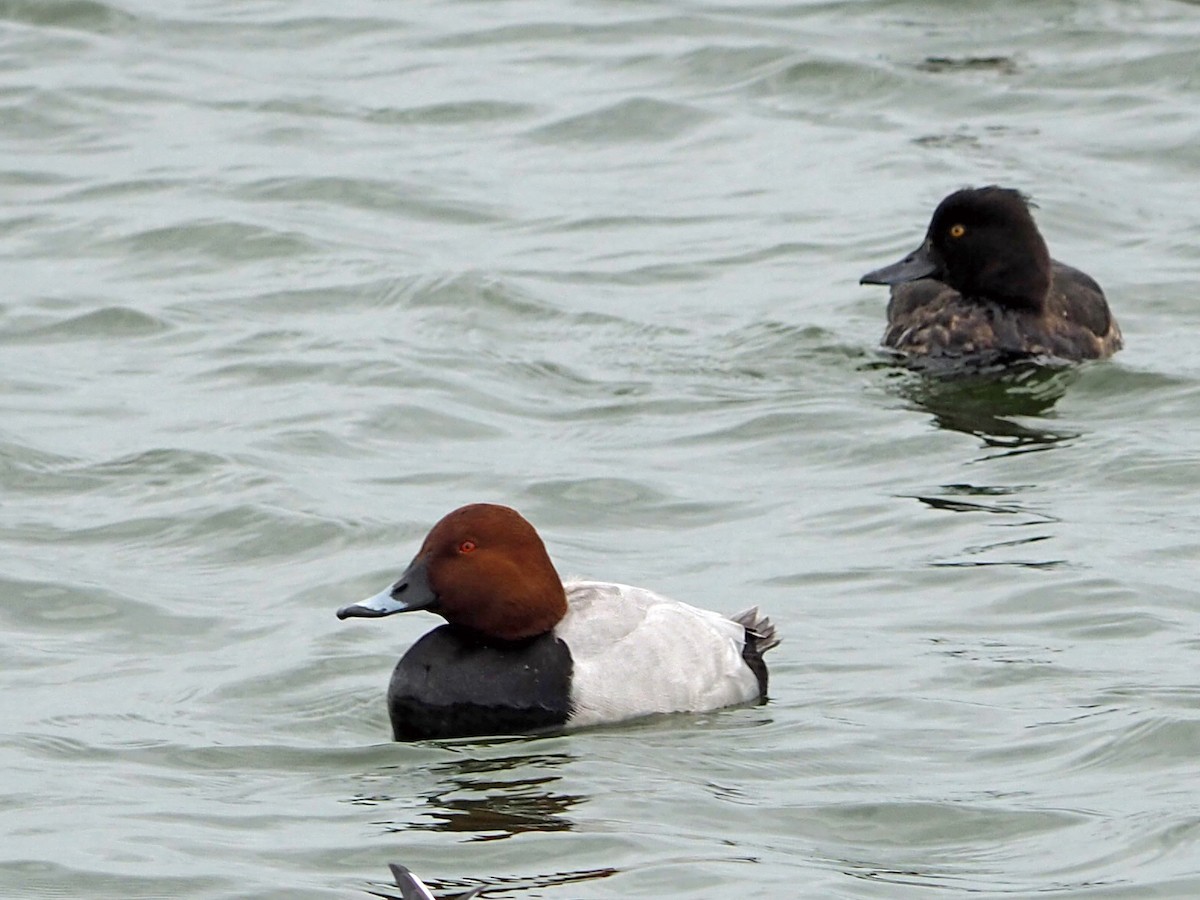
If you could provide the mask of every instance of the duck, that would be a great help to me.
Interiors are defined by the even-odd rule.
[[[438,520],[401,576],[377,595],[337,610],[337,618],[376,618],[418,610],[433,612],[447,620],[415,642],[397,662],[388,687],[387,702],[394,738],[399,741],[537,732],[611,723],[664,713],[705,711],[766,701],[769,676],[762,655],[780,642],[774,625],[754,607],[729,617],[659,595],[648,589],[615,583],[560,578],[535,527],[510,506],[476,502],[459,508]]]
[[[943,199],[934,212],[922,245],[901,260],[863,275],[859,283],[891,286],[883,344],[911,360],[947,360],[990,365],[1029,360],[1071,363],[1110,357],[1123,346],[1123,337],[1099,284],[1084,272],[1052,259],[1034,220],[1029,198],[1018,190],[994,185],[957,190]]]
[[[435,900],[434,895],[418,876],[405,866],[390,862],[389,867],[397,886],[401,892],[401,900]],[[485,889],[481,886],[457,895],[456,900],[469,900],[476,897]],[[376,896],[386,896],[380,894]]]

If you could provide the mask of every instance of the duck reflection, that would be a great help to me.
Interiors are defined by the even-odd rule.
[[[979,485],[959,483],[940,485],[943,495],[913,495],[914,499],[932,508],[955,512],[980,512],[993,514],[1018,516],[1021,520],[1018,524],[1046,523],[1060,521],[1055,516],[1009,498],[1020,495],[1026,488],[1021,486]]]
[[[1028,363],[995,372],[987,371],[947,374],[930,371],[896,370],[890,386],[894,392],[914,405],[931,413],[936,427],[976,436],[986,447],[1003,449],[1007,454],[1047,449],[1078,437],[1080,433],[1069,429],[1050,427],[1048,423],[1028,420],[1046,417],[1078,376],[1079,368],[1052,367]]]
[[[574,829],[569,810],[589,799],[583,795],[563,793],[554,789],[563,779],[557,772],[575,759],[567,753],[510,755],[495,757],[463,757],[422,767],[419,771],[388,769],[385,776],[393,785],[392,792],[357,796],[352,802],[363,805],[403,807],[404,818],[380,823],[387,831],[397,833],[415,830],[469,834],[474,841],[500,840],[525,832],[560,832]],[[413,799],[420,802],[414,811]]]
[[[537,756],[518,756],[479,760],[464,760],[452,765],[435,767],[433,772],[444,778],[447,786],[424,796],[432,822],[413,826],[421,830],[477,834],[475,840],[496,840],[531,831],[544,832],[570,831],[573,823],[566,815],[570,809],[587,799],[580,795],[556,793],[551,787],[562,778],[545,770],[558,768],[571,760],[567,754]]]
[[[1003,539],[972,544],[961,549],[956,557],[930,563],[935,567],[1019,566],[1023,568],[1052,569],[1066,564],[1066,560],[1047,555],[1044,547],[1033,553],[1034,546],[1051,540],[1054,535],[1054,525],[1060,521],[1057,517],[1017,499],[1027,488],[1020,486],[997,486],[962,484],[941,485],[941,494],[908,495],[933,510],[961,513],[984,513],[1002,517],[993,523],[1005,528],[1021,529],[1020,533],[1007,532]]]

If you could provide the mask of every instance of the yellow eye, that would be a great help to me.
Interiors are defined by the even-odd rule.
[[[955,224],[949,228],[949,235],[953,238],[960,238],[965,234],[966,228],[961,224]]]

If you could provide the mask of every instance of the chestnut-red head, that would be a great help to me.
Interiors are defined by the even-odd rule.
[[[481,503],[464,506],[443,517],[428,534],[413,561],[396,582],[375,597],[338,610],[338,617],[377,617],[423,608],[443,616],[449,622],[495,639],[514,642],[550,631],[565,615],[567,608],[563,585],[535,528],[516,511],[501,505]]]

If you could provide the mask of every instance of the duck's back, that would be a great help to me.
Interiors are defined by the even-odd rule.
[[[1042,314],[1009,307],[988,299],[968,298],[942,282],[927,278],[893,286],[888,309],[888,326],[883,339],[884,345],[918,356],[945,357],[1047,357],[1069,360],[1106,358],[1122,347],[1121,334],[1099,285],[1085,273],[1053,260],[1051,284]]]
[[[632,586],[599,582],[566,582],[569,611],[553,632],[569,646],[573,664],[571,725],[586,725],[666,712],[709,710],[759,699],[764,689],[743,656],[747,642],[746,627],[730,619]]]

